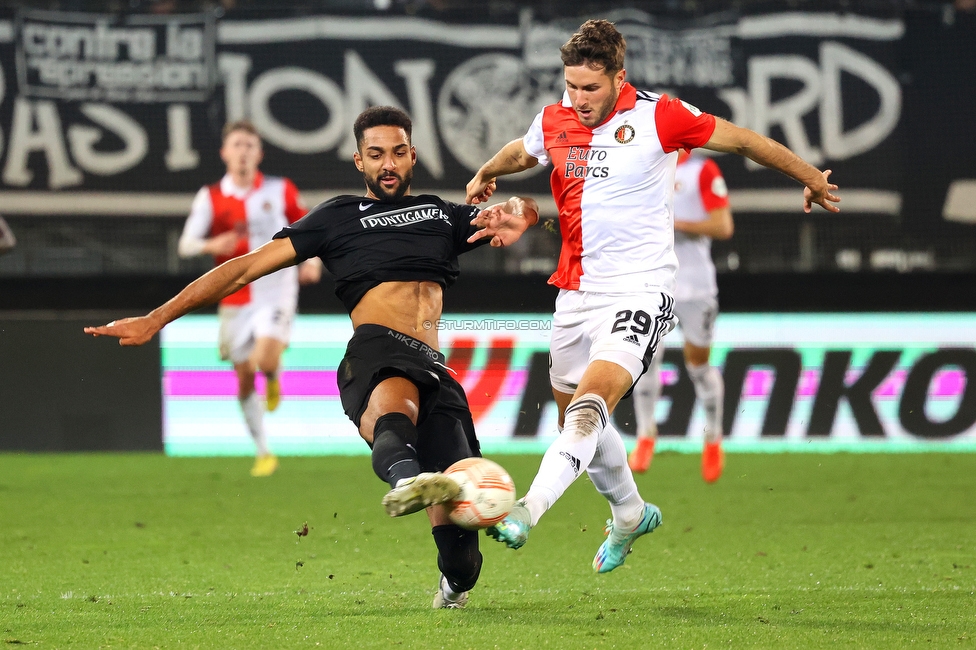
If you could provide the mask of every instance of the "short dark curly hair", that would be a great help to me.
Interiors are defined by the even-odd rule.
[[[361,146],[364,132],[368,129],[378,126],[392,126],[404,129],[409,143],[411,141],[412,129],[412,121],[405,111],[391,106],[377,106],[366,109],[356,119],[353,126],[354,134],[357,144],[357,148]]]
[[[623,69],[626,47],[625,39],[612,22],[604,20],[587,20],[571,38],[560,49],[561,58],[564,65],[572,67],[583,65],[596,69],[602,67],[609,76]]]

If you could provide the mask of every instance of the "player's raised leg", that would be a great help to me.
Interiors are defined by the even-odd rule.
[[[609,421],[609,413],[630,386],[633,380],[629,372],[615,363],[599,360],[588,366],[574,395],[555,389],[553,393],[560,408],[564,410],[562,430],[557,438],[546,451],[537,474],[528,491],[505,520],[488,531],[491,536],[516,549],[526,542],[529,531],[564,492],[588,467],[596,452],[599,436]],[[611,400],[612,406],[608,406],[607,397]]]
[[[416,384],[403,377],[391,377],[377,384],[370,394],[368,405],[360,420],[360,434],[372,447],[372,466],[378,477],[388,483],[392,488],[383,499],[383,505],[390,517],[415,513],[430,506],[453,500],[459,494],[460,488],[452,478],[440,473],[422,472],[417,454],[418,434],[416,423],[419,412],[420,395]]]
[[[530,529],[536,525],[541,517],[579,476],[586,470],[596,451],[597,439],[609,420],[609,410],[603,397],[596,393],[584,392],[574,399],[570,395],[553,390],[558,402],[569,402],[565,409],[564,424],[558,437],[545,452],[539,469],[528,491],[503,521],[488,530],[489,535],[513,548],[519,548],[526,542]]]

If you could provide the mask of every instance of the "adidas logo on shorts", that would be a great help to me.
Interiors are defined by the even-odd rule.
[[[624,341],[632,343],[636,345],[640,345],[640,342],[637,336],[633,334],[630,335],[624,338]]]

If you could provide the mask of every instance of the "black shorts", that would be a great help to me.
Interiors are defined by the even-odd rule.
[[[423,471],[442,471],[458,460],[481,455],[468,403],[463,389],[446,368],[444,355],[418,340],[386,327],[368,324],[359,326],[350,340],[337,372],[337,382],[343,410],[358,428],[373,389],[383,380],[393,377],[404,377],[416,385],[420,394],[418,422],[418,455]]]

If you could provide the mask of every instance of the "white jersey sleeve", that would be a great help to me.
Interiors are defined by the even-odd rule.
[[[528,130],[522,139],[523,146],[528,154],[537,159],[539,163],[545,166],[549,164],[549,160],[548,153],[545,148],[544,134],[542,126],[543,112],[540,111],[534,119]]]
[[[180,257],[193,257],[202,254],[204,246],[212,225],[213,213],[213,207],[209,188],[205,186],[199,190],[194,199],[178,245],[178,253]]]

